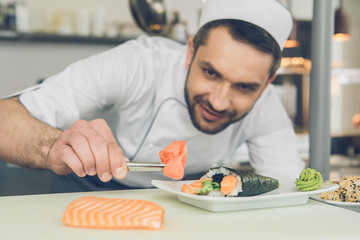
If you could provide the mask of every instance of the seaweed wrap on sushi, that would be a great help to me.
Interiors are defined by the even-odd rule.
[[[202,177],[190,185],[184,184],[181,191],[192,194],[212,196],[221,197],[232,197],[253,196],[261,194],[277,189],[279,186],[279,181],[273,178],[257,174],[250,171],[242,170],[236,170],[231,168],[225,167],[215,167],[217,168],[212,168]]]

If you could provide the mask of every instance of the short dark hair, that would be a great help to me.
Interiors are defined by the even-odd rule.
[[[250,44],[260,51],[268,53],[273,56],[273,62],[271,67],[269,71],[269,78],[273,76],[276,72],[280,66],[282,55],[280,48],[276,41],[268,32],[261,28],[255,25],[245,21],[240,20],[228,19],[218,20],[212,21],[208,23],[201,27],[194,37],[194,57],[197,50],[201,45],[205,45],[211,30],[216,28],[223,27],[227,29],[232,38],[238,41]]]

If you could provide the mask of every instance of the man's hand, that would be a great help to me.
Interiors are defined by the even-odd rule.
[[[118,145],[107,123],[102,119],[98,119],[90,121],[79,120],[61,134],[51,148],[48,155],[48,168],[55,172],[56,174],[63,175],[73,172],[80,177],[83,177],[87,175],[93,176],[97,174],[102,182],[106,182],[111,180],[113,176],[118,179],[124,179],[127,173],[127,166],[126,161],[129,161],[123,155],[122,149]]]
[[[101,119],[91,121],[79,120],[68,129],[63,132],[44,123],[33,117],[22,104],[19,103],[17,97],[0,101],[0,153],[1,159],[7,162],[21,166],[39,169],[49,169],[57,174],[64,175],[73,172],[81,177],[88,175],[92,176],[97,174],[101,180],[105,182],[111,180],[113,176],[118,179],[124,179],[127,173],[127,160],[123,155],[121,148],[118,145],[109,127],[105,121]]]

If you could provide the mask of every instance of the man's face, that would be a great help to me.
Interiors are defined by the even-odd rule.
[[[187,56],[185,65],[188,70],[185,88],[185,96],[193,124],[199,130],[206,133],[213,134],[217,133],[223,130],[232,123],[236,122],[246,115],[251,109],[267,85],[272,79],[269,80],[269,72],[273,58],[270,54],[264,53],[245,43],[239,42],[233,39],[226,29],[222,28],[216,28],[211,31],[206,44],[199,47],[194,58],[193,53],[192,41],[189,41]]]

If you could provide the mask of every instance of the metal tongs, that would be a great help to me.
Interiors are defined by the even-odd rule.
[[[165,164],[160,163],[156,162],[128,162],[127,165],[129,171],[162,171],[163,167],[164,169]]]

